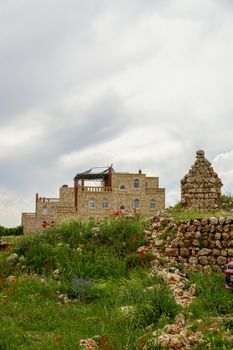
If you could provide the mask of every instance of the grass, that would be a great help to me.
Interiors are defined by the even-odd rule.
[[[19,262],[6,262],[6,257],[10,252],[1,255],[0,268],[3,272],[0,283],[2,307],[0,313],[0,350],[29,349],[79,349],[79,340],[96,337],[98,344],[104,349],[122,350],[128,346],[128,349],[142,349],[150,340],[152,331],[161,325],[172,321],[180,308],[176,303],[169,289],[160,278],[151,276],[149,272],[151,258],[150,254],[141,254],[136,252],[138,247],[145,244],[143,223],[139,220],[127,218],[116,218],[95,223],[92,219],[86,222],[72,222],[59,227],[45,230],[42,235],[26,236],[17,243],[13,250],[21,257]],[[69,296],[69,291],[73,291],[69,303],[60,302],[60,295]],[[13,282],[6,279],[9,275],[15,275]],[[54,270],[58,270],[58,277],[54,278]],[[97,225],[100,230],[93,230]],[[151,350],[157,348],[150,345]],[[145,330],[151,325],[150,331]]]
[[[69,350],[80,349],[80,339],[94,338],[101,349],[122,350],[134,350],[138,349],[159,350],[158,346],[152,344],[152,332],[172,322],[181,309],[176,303],[168,287],[161,278],[150,274],[151,254],[139,254],[136,248],[147,244],[144,240],[144,225],[140,219],[119,217],[94,223],[93,219],[85,222],[71,222],[62,226],[47,229],[40,235],[28,235],[18,240],[11,251],[0,253],[0,300],[1,304],[0,315],[0,350],[45,350],[62,349]],[[224,332],[232,330],[232,317],[233,302],[232,293],[224,289],[224,277],[222,273],[188,273],[189,283],[197,283],[197,295],[195,301],[182,312],[189,316],[192,328],[205,332],[205,343],[197,345],[197,349],[206,349],[206,344],[210,343],[213,349],[232,349]],[[226,317],[225,323],[220,324],[218,333],[208,330],[213,317]],[[19,261],[9,262],[5,258],[15,251],[20,257]],[[14,275],[13,282],[6,278],[10,275]],[[64,295],[69,302],[65,303]],[[204,323],[198,323],[199,318]]]
[[[228,216],[232,216],[232,212],[230,211],[231,207],[229,207],[223,208],[217,211],[208,211],[193,209],[183,209],[180,203],[179,203],[173,207],[168,208],[167,210],[170,215],[173,216],[176,222],[179,223],[183,220],[186,221],[194,219],[209,218],[215,216],[219,217],[222,216],[226,217]]]

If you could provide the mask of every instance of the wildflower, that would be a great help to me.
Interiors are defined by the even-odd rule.
[[[108,343],[107,342],[107,340],[103,337],[101,337],[100,341],[104,344]]]

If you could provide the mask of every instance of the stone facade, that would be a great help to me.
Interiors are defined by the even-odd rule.
[[[51,225],[74,218],[86,218],[90,217],[99,218],[108,216],[119,210],[130,210],[134,209],[139,210],[143,216],[153,216],[157,211],[165,208],[165,188],[159,188],[159,177],[148,177],[140,171],[137,173],[121,173],[113,172],[111,175],[111,182],[107,181],[101,182],[99,186],[91,186],[79,181],[76,186],[70,187],[64,184],[59,191],[59,198],[52,198],[40,197],[37,193],[36,198],[35,213],[22,213],[22,224],[24,228],[24,232],[41,232],[41,224],[45,221]]]
[[[214,171],[212,167],[210,162],[205,158],[204,151],[200,150],[196,152],[196,160],[195,162],[187,174],[182,178],[181,183],[181,202],[182,206],[186,208],[207,209],[211,209],[215,210],[220,207],[221,201],[221,190],[222,184],[221,180],[218,176]]]

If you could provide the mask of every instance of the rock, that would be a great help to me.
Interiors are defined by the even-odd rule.
[[[215,256],[219,256],[220,254],[220,250],[215,248],[215,249],[212,250],[212,255]]]
[[[188,257],[189,255],[189,249],[187,248],[180,248],[180,255],[183,257]]]
[[[222,235],[223,240],[224,240],[228,241],[230,237],[229,233],[225,232],[223,232]]]
[[[61,270],[57,269],[53,271],[52,275],[53,279],[58,280],[59,279],[60,271]]]
[[[217,240],[221,239],[222,233],[220,232],[216,232],[214,238],[215,236],[216,241]]]
[[[182,279],[183,278],[179,275],[177,274],[173,274],[169,273],[166,275],[166,279],[168,284],[172,284],[179,283]]]
[[[228,251],[228,255],[231,257],[233,257],[233,248],[229,248]]]
[[[170,347],[173,349],[178,349],[182,347],[182,341],[181,341],[179,336],[178,335],[176,336],[171,337],[170,342]]]
[[[218,254],[225,257],[227,257],[228,253],[226,249],[222,249],[221,252],[221,254]]]
[[[233,217],[231,216],[227,216],[229,217],[225,218],[225,223],[227,224],[231,224],[233,220]]]
[[[189,292],[190,296],[195,296],[196,294],[196,289],[197,291],[196,284],[192,284],[190,288],[189,287]]]
[[[183,241],[176,238],[177,239],[172,240],[171,244],[172,248],[176,248],[181,247],[184,245]]]
[[[227,258],[222,256],[219,256],[217,259],[217,264],[220,265],[225,265],[227,262]]]
[[[169,324],[164,327],[164,331],[169,334],[176,334],[180,332],[180,326],[176,324]]]
[[[198,263],[198,259],[195,257],[190,257],[189,259],[189,263],[192,264],[197,264]]]
[[[218,249],[222,249],[222,245],[220,241],[221,240],[216,240],[216,243],[215,244]]]
[[[209,261],[208,262],[208,257],[206,256],[200,256],[198,259],[200,264],[203,265],[208,265]]]
[[[185,319],[184,315],[181,313],[177,315],[176,314],[175,320],[175,324],[180,324],[178,325],[184,326],[186,322]]]
[[[202,238],[201,237],[201,232],[199,231],[197,231],[194,236],[196,239]]]
[[[226,217],[219,217],[219,219],[218,220],[220,225],[223,225],[224,224],[226,219],[224,218]]]
[[[190,347],[189,340],[188,340],[186,332],[185,332],[183,329],[180,333],[179,337],[182,344],[184,346],[189,349]]]
[[[160,346],[164,347],[168,347],[170,344],[170,337],[169,335],[165,335],[163,334],[159,336],[158,341],[160,345]]]
[[[200,241],[198,239],[194,239],[192,242],[193,246],[198,247],[200,246]]]
[[[198,256],[206,256],[211,254],[212,252],[212,250],[207,248],[205,248],[201,249],[198,253]]]
[[[217,225],[218,223],[218,218],[216,217],[211,217],[209,220],[210,224],[213,225]]]
[[[9,262],[17,263],[15,262],[17,262],[19,258],[18,254],[14,253],[10,255],[6,260]]]
[[[179,249],[177,248],[172,248],[168,247],[166,248],[165,249],[165,253],[167,256],[174,257],[179,256]]]
[[[100,227],[93,227],[91,230],[92,233],[94,234],[98,234],[100,231]]]
[[[207,218],[203,218],[201,221],[202,226],[203,225],[207,225],[208,223],[208,219]]]

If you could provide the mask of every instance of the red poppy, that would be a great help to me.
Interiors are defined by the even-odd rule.
[[[100,341],[104,344],[108,343],[107,342],[107,340],[103,337],[101,337]]]

